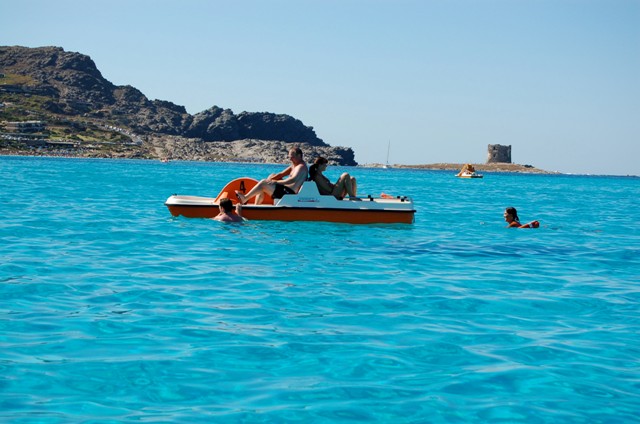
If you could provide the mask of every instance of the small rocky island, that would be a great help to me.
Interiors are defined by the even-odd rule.
[[[487,148],[487,160],[485,164],[471,164],[476,171],[523,173],[529,173],[548,174],[553,173],[536,168],[531,165],[522,165],[512,163],[511,154],[512,145],[489,144]],[[439,170],[460,171],[465,164],[459,163],[437,163],[435,164],[407,166],[410,168]]]
[[[17,46],[0,46],[0,154],[33,154],[115,158],[179,159],[186,160],[257,162],[287,162],[287,150],[293,145],[299,145],[309,157],[324,155],[333,164],[352,166],[357,165],[352,148],[330,146],[317,136],[313,128],[288,115],[263,112],[244,112],[237,114],[230,110],[215,106],[194,115],[189,114],[184,107],[162,100],[150,100],[136,88],[129,86],[116,86],[104,78],[90,57],[79,53],[68,52],[59,47],[30,48]]]

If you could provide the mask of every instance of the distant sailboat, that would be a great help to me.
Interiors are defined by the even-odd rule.
[[[391,165],[389,165],[389,158],[390,146],[390,142],[389,140],[388,146],[386,162],[383,166],[384,169],[388,169],[391,168]]]

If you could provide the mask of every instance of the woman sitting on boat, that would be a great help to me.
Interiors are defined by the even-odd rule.
[[[351,198],[356,198],[357,188],[356,179],[347,173],[343,173],[334,185],[330,181],[323,173],[327,168],[328,164],[328,159],[319,156],[309,170],[310,180],[315,182],[321,195],[332,195],[341,200],[347,195]]]
[[[532,221],[524,225],[520,223],[516,208],[512,207],[507,207],[503,215],[505,220],[508,224],[507,228],[539,228],[539,221]]]

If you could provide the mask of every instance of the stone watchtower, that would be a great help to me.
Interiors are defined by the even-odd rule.
[[[491,143],[488,147],[488,152],[487,163],[511,163],[511,145],[506,146],[497,144],[492,146]]]

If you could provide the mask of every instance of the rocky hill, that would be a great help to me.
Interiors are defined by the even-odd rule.
[[[243,112],[235,115],[232,110],[214,106],[193,116],[183,107],[164,100],[151,100],[133,86],[116,86],[104,78],[90,57],[79,53],[67,52],[58,47],[31,48],[15,46],[0,46],[0,120],[5,122],[0,148],[9,149],[43,149],[63,146],[67,151],[87,156],[150,157],[160,155],[184,159],[225,160],[235,157],[250,158],[259,161],[282,157],[281,151],[287,149],[287,143],[295,143],[308,152],[330,156],[333,164],[356,165],[353,149],[330,146],[317,136],[313,128],[288,115],[260,112]],[[47,129],[33,134],[22,134],[14,136],[5,123],[32,120],[44,122]],[[251,150],[239,156],[233,146],[240,145]]]

